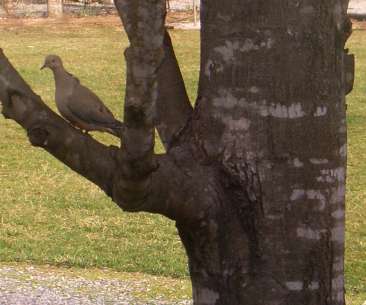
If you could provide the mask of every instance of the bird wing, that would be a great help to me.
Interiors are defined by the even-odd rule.
[[[79,79],[72,74],[65,70],[65,71],[69,77],[73,79],[74,80],[76,84],[80,84],[80,83]]]
[[[88,88],[79,84],[74,87],[71,95],[69,96],[67,106],[70,112],[76,117],[80,120],[86,123],[96,125],[107,127],[116,125],[117,120],[116,120],[111,112],[95,94]]]

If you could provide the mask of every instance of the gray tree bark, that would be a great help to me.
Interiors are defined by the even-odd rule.
[[[124,210],[158,213],[174,219],[188,256],[195,305],[344,305],[344,233],[346,158],[345,94],[353,88],[353,57],[345,52],[344,45],[352,27],[346,13],[347,1],[339,0],[296,1],[274,0],[201,0],[201,63],[198,96],[194,110],[190,105],[168,33],[164,30],[165,0],[114,0],[131,43],[125,54],[127,62],[127,90],[125,104],[125,129],[121,147],[107,147],[75,129],[50,110],[22,79],[4,55],[0,54],[0,96],[5,117],[15,120],[26,129],[32,144],[43,148],[76,171],[99,186]],[[163,156],[154,156],[154,126],[158,129],[167,151]]]

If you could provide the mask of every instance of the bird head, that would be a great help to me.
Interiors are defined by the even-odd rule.
[[[58,68],[63,67],[62,61],[60,57],[56,55],[48,55],[47,57],[46,55],[45,61],[42,67],[41,66],[41,70],[45,68],[50,68],[51,70],[55,70]]]

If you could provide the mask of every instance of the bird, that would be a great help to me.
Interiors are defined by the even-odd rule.
[[[47,55],[41,70],[48,67],[53,73],[55,81],[55,99],[57,108],[61,115],[74,126],[86,132],[86,134],[90,131],[96,131],[107,132],[115,136],[120,137],[123,129],[123,123],[115,118],[113,114],[95,93],[88,88],[82,85],[78,79],[66,70],[60,57],[56,55]]]

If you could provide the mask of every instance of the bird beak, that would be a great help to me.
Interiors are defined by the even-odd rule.
[[[45,63],[41,66],[40,70],[42,70],[47,67],[46,63]]]

